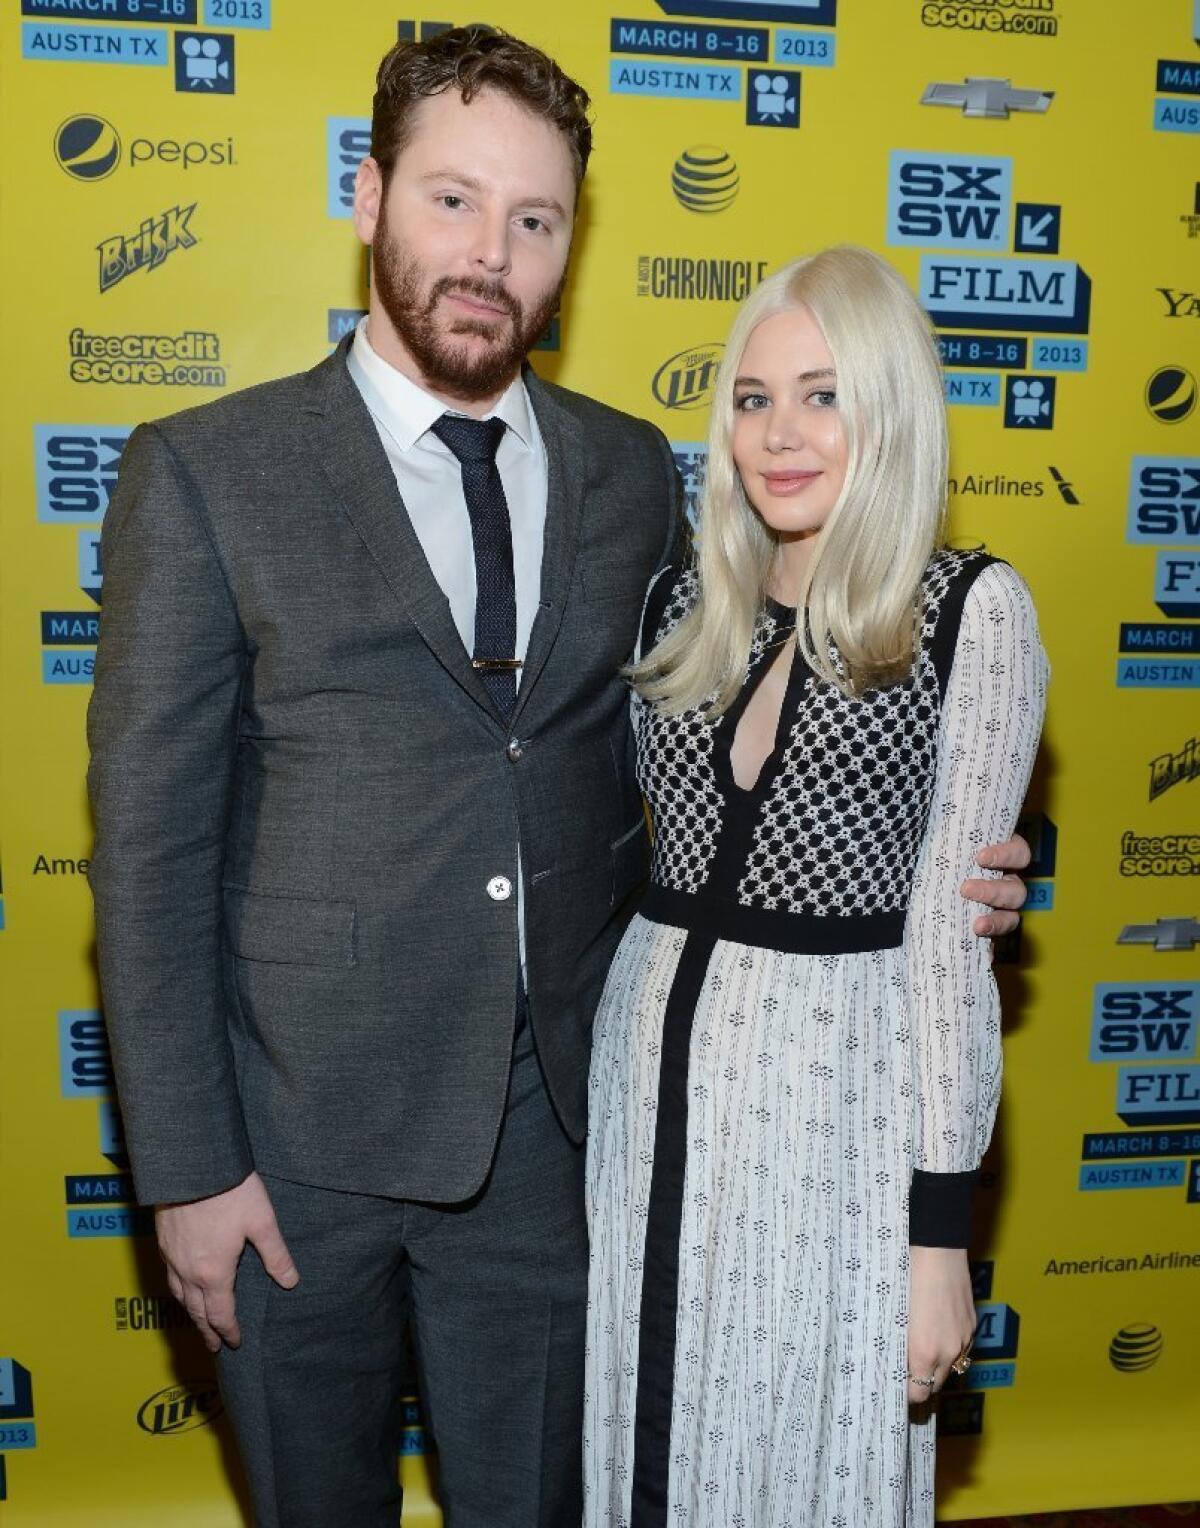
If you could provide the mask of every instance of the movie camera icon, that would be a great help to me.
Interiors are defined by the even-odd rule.
[[[1007,379],[1004,424],[1006,428],[1022,428],[1048,429],[1053,426],[1055,399],[1055,377],[1017,377]]]
[[[747,118],[748,125],[791,127],[799,126],[800,106],[800,74],[796,71],[752,70],[748,81]]]
[[[234,93],[234,39],[231,34],[182,32],[176,34],[175,63],[175,84],[178,91],[221,93]]]

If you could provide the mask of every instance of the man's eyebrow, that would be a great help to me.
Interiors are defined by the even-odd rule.
[[[439,181],[450,181],[473,192],[480,193],[486,189],[482,182],[469,174],[452,168],[444,168],[429,172],[420,177],[422,183],[429,183]],[[552,211],[565,220],[567,216],[566,210],[555,198],[530,196],[516,199],[518,206]]]

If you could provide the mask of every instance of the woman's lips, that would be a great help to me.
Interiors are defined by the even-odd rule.
[[[778,472],[761,474],[768,493],[777,497],[794,495],[801,492],[821,475],[819,471]]]

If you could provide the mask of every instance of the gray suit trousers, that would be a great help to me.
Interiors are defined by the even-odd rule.
[[[576,1528],[582,1517],[580,1464],[587,1241],[583,1209],[583,1148],[569,1142],[551,1107],[527,1025],[516,1041],[505,1116],[491,1172],[480,1192],[462,1204],[439,1206],[311,1187],[267,1176],[282,1233],[302,1277],[296,1289],[284,1292],[267,1277],[253,1248],[246,1247],[235,1291],[244,1341],[238,1350],[224,1349],[218,1365],[221,1387],[248,1469],[258,1528],[394,1528],[401,1516],[396,1454],[404,1419],[399,1405],[406,1325],[411,1321],[425,1418],[439,1452],[439,1493],[448,1528]]]

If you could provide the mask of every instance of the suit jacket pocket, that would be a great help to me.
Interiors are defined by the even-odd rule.
[[[226,921],[230,945],[235,954],[246,960],[323,967],[350,967],[355,965],[355,905],[351,901],[318,899],[226,885],[223,890]]]

